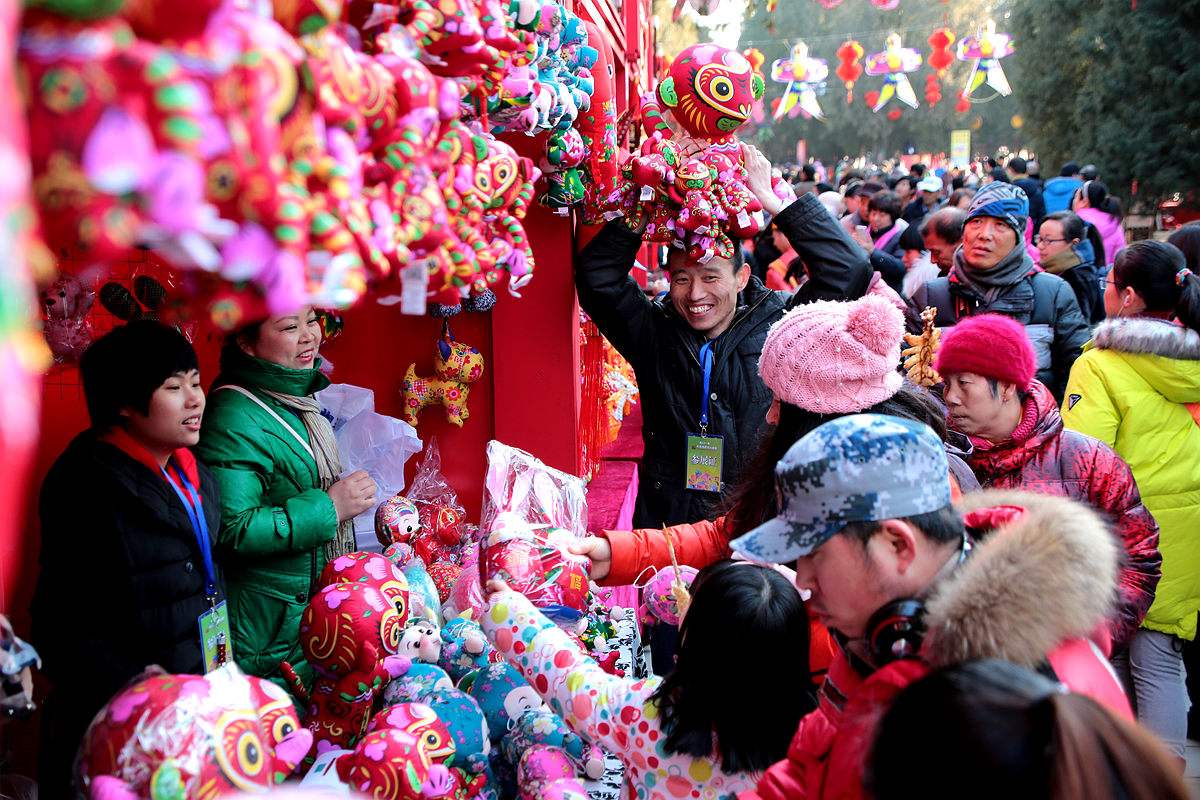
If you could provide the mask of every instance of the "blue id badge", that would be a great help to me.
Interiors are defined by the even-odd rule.
[[[199,616],[200,635],[203,653],[205,674],[211,672],[232,661],[232,647],[226,601],[221,601]]]

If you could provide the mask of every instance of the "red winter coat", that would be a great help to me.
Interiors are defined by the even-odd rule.
[[[1021,506],[1025,514],[979,541],[968,560],[930,589],[925,618],[928,628],[920,659],[896,661],[874,671],[869,664],[840,650],[821,689],[818,708],[802,718],[786,759],[767,769],[754,791],[741,793],[738,800],[843,800],[864,797],[862,780],[876,725],[896,695],[930,670],[977,658],[997,658],[1035,669],[1048,662],[1059,680],[1072,691],[1090,697],[1124,719],[1134,718],[1101,643],[1089,641],[1089,632],[1101,629],[1117,579],[1120,550],[1098,515],[1071,501],[1019,492],[982,492],[967,497],[959,507],[964,511],[1002,504]],[[919,786],[920,775],[914,772],[914,786]]]
[[[1153,600],[1155,588],[1161,575],[1162,558],[1158,550],[1158,525],[1143,505],[1136,482],[1128,465],[1111,448],[1099,440],[1064,427],[1059,410],[1047,387],[1035,381],[1025,402],[1025,416],[1011,440],[996,445],[973,438],[975,449],[968,461],[983,488],[1016,489],[1067,497],[1089,505],[1108,519],[1124,545],[1125,556],[1119,583],[1119,600],[1110,628],[1115,650],[1123,650],[1141,624]]]

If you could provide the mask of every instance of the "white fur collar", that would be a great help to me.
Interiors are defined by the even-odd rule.
[[[1194,331],[1164,320],[1143,317],[1125,319],[1117,318],[1104,321],[1096,327],[1093,336],[1094,347],[1136,354],[1156,355],[1179,360],[1200,360],[1200,335]]]

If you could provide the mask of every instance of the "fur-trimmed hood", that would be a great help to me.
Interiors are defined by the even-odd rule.
[[[1026,509],[1021,519],[983,537],[967,561],[937,586],[927,605],[924,657],[935,667],[977,658],[998,658],[1031,668],[1037,667],[1056,646],[1068,639],[1087,636],[1104,623],[1115,603],[1120,555],[1119,545],[1103,520],[1091,509],[1068,499],[1001,489],[968,494],[957,506],[963,512],[1000,505],[1015,505]]]
[[[1114,318],[1100,323],[1094,330],[1092,346],[1099,349],[1113,350],[1132,354],[1153,355],[1182,360],[1200,360],[1200,335],[1192,330],[1165,320],[1144,318]]]

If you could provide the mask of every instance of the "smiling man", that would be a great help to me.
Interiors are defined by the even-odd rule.
[[[936,326],[949,327],[964,318],[991,311],[1012,318],[1023,325],[1035,349],[1038,379],[1060,400],[1071,368],[1090,334],[1071,286],[1059,277],[1038,270],[1026,251],[1024,235],[1029,215],[1029,202],[1022,188],[998,181],[984,186],[973,200],[964,224],[962,243],[954,253],[950,275],[931,280],[913,294],[912,305],[918,311],[929,305],[937,309]],[[910,314],[909,326],[919,330],[920,319]]]
[[[846,300],[862,296],[871,274],[867,257],[811,193],[784,207],[771,188],[771,165],[757,149],[743,145],[749,186],[806,266],[810,278],[793,297],[768,290],[743,262],[739,247],[731,260],[714,258],[702,264],[689,262],[684,251],[673,247],[669,260],[670,289],[666,297],[650,302],[629,273],[642,244],[640,235],[619,219],[609,223],[575,259],[575,277],[581,306],[635,370],[641,394],[645,453],[639,468],[639,493],[634,523],[638,528],[707,520],[725,485],[736,483],[753,453],[773,397],[758,376],[757,363],[768,328],[781,317],[788,306],[814,300]]]

